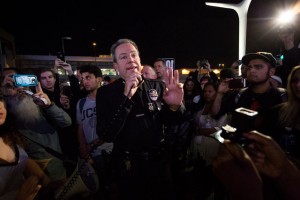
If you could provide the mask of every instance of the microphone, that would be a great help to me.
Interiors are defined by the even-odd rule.
[[[140,81],[138,78],[138,85],[135,87],[139,87],[142,83],[144,80],[143,73],[141,76],[142,79]],[[129,96],[131,91],[134,87],[134,85],[132,85],[127,95],[127,99]]]

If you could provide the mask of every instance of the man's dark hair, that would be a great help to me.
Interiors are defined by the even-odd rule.
[[[154,64],[156,62],[162,61],[163,64],[166,65],[166,60],[162,58],[157,58],[154,60]]]
[[[78,66],[77,65],[76,70],[80,71],[80,67],[82,66]]]
[[[97,77],[102,77],[102,73],[100,68],[94,65],[83,65],[81,66],[80,67],[80,73],[83,73],[87,72],[91,74],[94,74],[96,78]]]
[[[106,76],[102,79],[105,81],[106,81],[110,82],[111,80],[110,76]]]
[[[22,73],[19,71],[20,70],[14,67],[10,67],[8,68],[3,68],[3,73],[2,71],[3,75],[5,71],[7,71],[11,70],[16,71],[14,72],[18,74]]]
[[[49,67],[44,67],[40,69],[40,71],[39,69],[37,75],[39,81],[40,79],[40,77],[43,72],[47,72],[47,71],[51,72],[54,78],[55,78],[55,72]]]
[[[234,71],[230,68],[225,68],[221,70],[220,73],[220,79],[223,80],[227,78],[235,78],[235,76]]]

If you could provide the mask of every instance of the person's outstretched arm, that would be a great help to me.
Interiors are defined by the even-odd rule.
[[[299,199],[300,195],[300,172],[298,168],[289,160],[284,152],[278,144],[270,137],[262,134],[256,131],[252,131],[244,134],[245,137],[253,141],[247,148],[247,152],[248,152],[260,173],[261,173],[273,179],[274,182],[284,198],[290,200]]]
[[[220,145],[219,151],[217,155],[214,159],[212,164],[214,173],[229,193],[232,200],[263,200],[263,192],[262,181],[260,176],[254,164],[250,158],[244,150],[238,145],[226,140],[223,145]]]

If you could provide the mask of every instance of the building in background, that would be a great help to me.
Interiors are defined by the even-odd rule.
[[[0,28],[0,72],[2,72],[3,68],[11,66],[15,66],[16,54],[15,45],[15,41],[14,36],[9,33],[6,31]]]

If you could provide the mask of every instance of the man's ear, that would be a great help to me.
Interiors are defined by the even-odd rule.
[[[99,85],[100,84],[101,85],[103,78],[101,77],[97,77],[97,81]]]
[[[113,63],[113,66],[116,71],[117,69],[117,65],[114,61]]]
[[[275,75],[276,69],[274,68],[270,68],[269,75],[270,73],[270,77],[271,76]]]
[[[117,68],[117,63],[113,62],[113,66],[117,73],[118,74],[119,74],[118,67]]]

